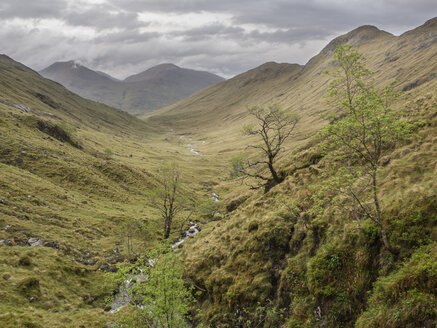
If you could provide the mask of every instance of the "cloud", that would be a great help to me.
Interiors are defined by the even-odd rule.
[[[219,1],[199,0],[42,0],[35,1],[18,0],[3,0],[0,4],[0,40],[3,52],[33,68],[39,70],[56,61],[76,59],[93,69],[101,70],[121,78],[163,62],[170,62],[190,68],[207,70],[228,77],[249,69],[268,61],[295,62],[303,64],[322,49],[332,38],[364,24],[371,24],[396,34],[420,25],[430,18],[429,13],[437,13],[437,3],[433,0],[384,0],[372,2],[361,0],[238,0],[223,0]]]

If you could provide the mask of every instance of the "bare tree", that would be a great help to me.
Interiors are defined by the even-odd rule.
[[[256,125],[247,125],[243,127],[243,134],[249,136],[255,136],[262,141],[257,145],[250,145],[247,147],[259,150],[263,157],[254,161],[248,161],[245,171],[245,175],[262,181],[258,186],[251,186],[254,188],[265,187],[267,192],[273,186],[283,181],[285,177],[284,172],[278,172],[275,166],[278,156],[282,149],[285,141],[291,134],[295,127],[299,119],[296,114],[290,114],[281,109],[279,105],[273,104],[266,108],[258,106],[251,107],[248,111],[257,121]],[[262,171],[267,167],[272,176],[265,176]]]
[[[147,193],[150,204],[159,210],[164,225],[163,230],[163,238],[167,239],[170,235],[174,218],[183,211],[189,209],[189,198],[184,195],[180,181],[180,172],[178,167],[174,162],[163,166],[159,169],[158,186]]]

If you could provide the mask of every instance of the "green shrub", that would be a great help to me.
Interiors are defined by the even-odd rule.
[[[409,261],[398,271],[386,277],[381,278],[375,283],[372,295],[368,303],[368,308],[359,318],[355,327],[360,328],[370,327],[399,328],[430,327],[435,327],[435,322],[437,315],[437,245],[423,247],[417,250]]]

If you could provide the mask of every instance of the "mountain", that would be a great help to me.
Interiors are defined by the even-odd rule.
[[[357,45],[366,58],[370,69],[376,71],[375,80],[385,82],[398,79],[401,89],[405,91],[416,87],[427,81],[434,80],[437,69],[437,62],[435,58],[435,35],[433,31],[434,19],[420,27],[397,37],[373,26],[363,26],[333,40],[317,55],[310,59],[306,65],[267,63],[219,84],[214,85],[161,110],[142,116],[152,123],[179,129],[181,133],[196,133],[205,136],[235,139],[236,133],[221,133],[222,129],[229,131],[235,131],[249,119],[246,108],[253,105],[265,105],[276,102],[285,109],[295,110],[304,115],[300,127],[302,133],[307,134],[321,127],[323,123],[319,116],[320,112],[326,110],[326,103],[324,97],[329,77],[322,72],[333,67],[332,51],[335,45],[346,42],[352,45]]]
[[[186,239],[173,254],[185,264],[183,271],[186,284],[192,286],[196,300],[190,325],[194,327],[290,327],[361,328],[434,327],[436,322],[437,252],[436,166],[437,150],[437,51],[436,18],[400,36],[394,36],[373,26],[363,26],[333,40],[305,65],[269,62],[233,78],[207,88],[175,104],[138,118],[120,110],[83,98],[6,56],[0,58],[0,327],[106,327],[138,310],[138,297],[117,314],[110,313],[106,300],[120,292],[120,280],[113,282],[118,263],[134,263],[149,251],[161,242],[164,231],[159,209],[151,205],[150,196],[158,183],[157,173],[164,163],[177,162],[180,170],[178,185],[184,190],[184,200],[197,203],[196,210],[182,211],[172,227],[171,240]],[[323,118],[337,110],[325,97],[332,78],[325,71],[339,68],[333,57],[334,46],[345,42],[359,46],[378,88],[398,80],[396,91],[404,91],[392,106],[404,120],[414,124],[415,135],[399,144],[385,156],[379,170],[377,195],[388,238],[399,254],[391,254],[382,244],[380,227],[360,211],[351,214],[347,195],[335,193],[339,182],[333,172],[336,162],[325,155],[316,132],[331,122]],[[247,106],[277,103],[288,112],[298,112],[301,120],[281,151],[277,165],[285,179],[267,191],[251,189],[247,180],[230,176],[234,159],[257,158],[256,140],[242,134],[242,126],[255,122],[247,112]],[[79,71],[102,84],[119,83],[71,62],[69,69]],[[167,65],[132,78],[135,85],[150,76],[170,74],[174,67]],[[186,233],[190,220],[202,228],[198,234]],[[325,199],[320,198],[332,181],[332,185]],[[132,270],[122,270],[132,282]],[[371,205],[372,194],[361,205]]]
[[[396,37],[373,26],[362,26],[333,40],[305,65],[268,63],[201,91],[173,105],[143,116],[151,125],[174,130],[176,134],[191,138],[190,144],[207,159],[216,160],[221,170],[230,170],[230,160],[235,156],[252,158],[254,154],[248,146],[256,141],[242,135],[242,126],[253,122],[246,107],[277,103],[286,111],[297,112],[301,118],[292,136],[284,146],[284,151],[278,165],[286,176],[285,180],[265,194],[261,191],[254,192],[240,179],[225,178],[214,188],[229,211],[222,220],[206,225],[201,233],[183,247],[187,279],[201,292],[200,312],[195,321],[209,327],[236,327],[252,321],[253,326],[276,327],[434,327],[437,319],[435,305],[437,301],[435,264],[437,260],[436,217],[437,182],[435,166],[437,155],[437,50],[436,17],[417,28]],[[364,215],[357,224],[345,211],[345,199],[335,199],[334,203],[320,205],[331,214],[318,216],[314,211],[314,197],[323,191],[332,175],[330,168],[332,164],[325,157],[315,133],[328,123],[321,114],[330,114],[336,108],[327,102],[326,96],[331,77],[323,72],[339,69],[333,58],[334,46],[344,43],[357,46],[367,65],[375,73],[373,77],[378,88],[397,80],[396,90],[404,92],[392,107],[396,110],[402,109],[402,119],[418,124],[417,136],[400,145],[387,156],[379,174],[381,182],[378,192],[384,204],[384,221],[388,228],[390,239],[399,249],[399,255],[394,256],[385,250],[379,237],[380,229]]]
[[[42,70],[40,74],[65,86],[72,91],[86,98],[101,102],[134,114],[142,114],[174,103],[202,89],[224,80],[220,77],[211,73],[181,68],[172,64],[164,64],[153,67],[143,72],[129,77],[122,81],[116,79],[105,73],[98,71],[94,71],[74,61],[57,62]]]
[[[150,212],[144,192],[156,183],[152,173],[163,159],[176,156],[176,147],[161,139],[159,131],[125,112],[78,96],[56,82],[44,78],[29,68],[4,55],[0,55],[0,273],[0,327],[104,327],[110,319],[105,311],[105,297],[109,296],[103,282],[105,272],[115,270],[115,263],[123,258],[117,250],[123,248],[123,231],[129,224],[146,222],[144,212]],[[78,65],[68,65],[99,81],[100,77]],[[143,247],[144,239],[135,241],[134,247]]]

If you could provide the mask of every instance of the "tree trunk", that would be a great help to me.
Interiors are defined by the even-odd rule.
[[[272,163],[269,163],[268,166],[273,178],[273,179],[276,183],[280,183],[285,179],[281,176],[279,176],[274,168]]]
[[[384,245],[387,249],[389,251],[393,254],[396,255],[400,252],[399,251],[393,248],[390,243],[387,234],[382,220],[380,207],[379,200],[377,194],[377,192],[376,169],[372,174],[372,183],[373,193],[374,203],[376,211],[376,219],[378,224],[379,224],[381,231],[381,235]]]
[[[168,217],[167,216],[164,220],[164,239],[168,239],[169,235],[170,237],[171,229],[171,224],[172,218]]]

